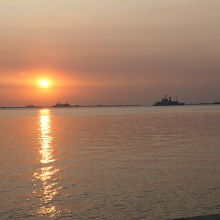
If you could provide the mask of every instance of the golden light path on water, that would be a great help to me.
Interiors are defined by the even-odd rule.
[[[40,133],[39,137],[40,145],[39,153],[40,157],[40,162],[42,167],[38,169],[34,174],[34,181],[40,181],[40,188],[36,188],[36,189],[33,193],[37,194],[40,199],[40,206],[38,210],[38,214],[49,215],[50,217],[54,217],[58,215],[60,211],[57,208],[52,202],[54,196],[58,194],[58,191],[62,188],[58,184],[55,175],[60,171],[53,166],[53,162],[55,162],[54,151],[52,144],[53,138],[51,126],[51,113],[49,109],[40,109],[39,112],[39,129]],[[37,185],[39,184],[34,184]]]

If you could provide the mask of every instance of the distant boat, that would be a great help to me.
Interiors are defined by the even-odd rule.
[[[172,101],[171,95],[168,100],[167,95],[165,95],[164,99],[163,97],[161,101],[155,102],[156,103],[152,105],[155,106],[175,106],[182,105],[186,104],[183,102],[179,102],[177,99],[177,96],[175,102],[173,99]]]
[[[72,107],[69,103],[65,102],[67,103],[59,103],[61,102],[57,103],[54,105],[52,106],[55,107]]]
[[[26,105],[26,108],[36,108],[38,107],[32,104],[29,105]]]

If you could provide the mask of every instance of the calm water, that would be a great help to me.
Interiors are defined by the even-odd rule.
[[[220,106],[183,106],[181,107],[152,107],[106,108],[47,109],[0,109],[0,219],[150,219],[163,219],[220,213]]]

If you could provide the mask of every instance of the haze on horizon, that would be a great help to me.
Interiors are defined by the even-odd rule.
[[[113,0],[109,1],[105,0],[61,0],[23,0],[19,1],[5,0],[0,0],[0,105],[13,106],[31,104],[42,105],[53,104],[59,100],[81,105],[100,104],[149,104],[161,98],[165,93],[169,95],[178,96],[181,101],[190,102],[213,101],[220,101],[220,28],[219,0]],[[52,83],[51,88],[45,89],[37,88],[37,80],[45,77],[50,79]]]

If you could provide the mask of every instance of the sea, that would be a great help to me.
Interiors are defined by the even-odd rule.
[[[220,105],[196,105],[195,106],[137,107],[80,107],[70,108],[14,109],[4,108],[0,109],[0,219],[6,220],[10,219],[28,219],[32,220],[43,219],[54,219],[93,220],[97,219],[122,220],[137,220],[142,219],[153,220],[168,219],[215,214],[220,213]]]

